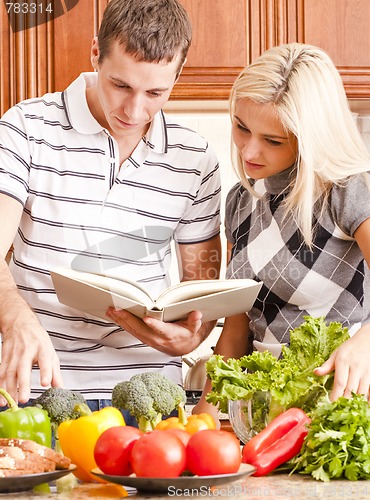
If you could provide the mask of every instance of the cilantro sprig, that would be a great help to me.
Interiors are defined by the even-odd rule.
[[[311,422],[308,434],[299,455],[288,464],[293,467],[293,472],[298,471],[303,474],[311,474],[316,480],[327,481],[333,479],[345,478],[351,480],[370,479],[370,405],[363,395],[352,394],[352,398],[339,397],[335,402],[330,402],[327,397],[320,401],[311,413]]]

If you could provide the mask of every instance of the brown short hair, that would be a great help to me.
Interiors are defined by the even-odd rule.
[[[183,6],[176,0],[111,0],[105,9],[98,35],[99,51],[99,65],[109,53],[112,41],[116,40],[125,47],[126,52],[134,56],[140,61],[151,62],[165,61],[170,62],[181,52],[180,69],[185,59],[191,43],[192,30],[190,20]]]

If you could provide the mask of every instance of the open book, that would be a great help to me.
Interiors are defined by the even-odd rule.
[[[167,322],[175,321],[185,318],[192,310],[200,310],[203,315],[202,321],[209,321],[249,311],[255,300],[262,284],[249,279],[215,280],[202,280],[182,282],[168,288],[156,299],[152,298],[142,286],[132,281],[126,281],[95,274],[62,268],[50,272],[55,288],[58,299],[63,304],[107,320],[105,313],[108,307],[114,307],[118,309],[126,309],[138,317],[151,316]]]

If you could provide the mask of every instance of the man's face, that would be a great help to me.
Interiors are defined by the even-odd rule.
[[[105,127],[117,138],[133,134],[144,134],[148,128],[154,116],[166,103],[175,84],[179,66],[180,54],[170,63],[161,62],[157,63],[139,62],[125,51],[124,47],[117,42],[113,42],[110,53],[104,58],[102,63],[98,65],[99,51],[98,42],[94,40],[92,50],[92,63],[98,74],[98,83],[92,99],[89,99],[89,105],[92,112],[101,125]]]

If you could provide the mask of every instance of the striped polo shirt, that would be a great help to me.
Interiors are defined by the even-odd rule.
[[[115,384],[145,370],[158,370],[181,384],[181,360],[150,348],[113,323],[95,318],[58,302],[49,273],[50,269],[61,266],[132,279],[143,284],[154,297],[169,285],[170,247],[171,239],[183,245],[205,241],[218,234],[220,223],[220,182],[218,161],[207,142],[196,133],[173,122],[161,111],[155,116],[149,130],[130,157],[120,165],[118,146],[113,137],[91,115],[86,100],[86,87],[96,83],[97,74],[84,72],[64,91],[25,101],[11,108],[0,121],[0,191],[18,200],[25,207],[14,243],[14,251],[10,267],[21,294],[36,313],[43,327],[48,331],[60,360],[65,387],[80,391],[88,398],[109,398]],[[40,394],[39,373],[36,367],[33,373],[33,395]]]

